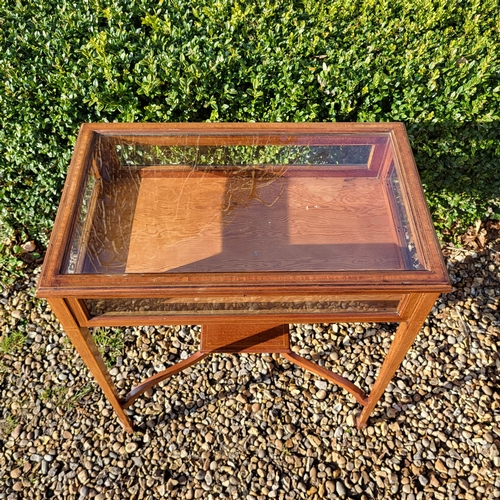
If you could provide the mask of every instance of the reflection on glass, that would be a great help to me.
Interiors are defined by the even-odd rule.
[[[264,298],[260,296],[244,296],[208,297],[199,297],[191,299],[151,299],[88,299],[84,300],[91,317],[103,315],[139,315],[143,314],[174,315],[225,315],[275,313],[273,314],[290,313],[322,313],[329,314],[355,312],[381,312],[396,313],[400,297],[387,299],[367,299],[359,300],[353,299],[341,300],[336,296],[311,296],[307,297],[273,296]]]
[[[401,190],[400,182],[398,178],[396,169],[393,162],[389,169],[389,174],[388,179],[396,209],[396,227],[402,240],[401,245],[403,256],[405,260],[405,268],[419,270],[425,269],[419,258],[408,217]]]
[[[88,233],[90,232],[96,203],[99,197],[99,190],[102,184],[93,174],[89,172],[83,194],[80,211],[71,246],[68,252],[66,268],[66,273],[79,273],[82,267],[82,261],[85,257],[87,253],[87,246],[89,239]]]
[[[230,144],[224,144],[225,138],[153,136],[136,137],[99,136],[89,162],[87,178],[80,202],[80,209],[62,268],[62,273],[79,274],[173,273],[333,272],[338,271],[422,269],[412,236],[394,166],[384,170],[391,145],[388,134],[368,135],[364,144],[363,135],[345,136],[332,134],[321,138],[304,136],[273,136],[272,143],[264,144],[261,136],[232,137]]]
[[[140,184],[140,176],[138,171],[121,168],[114,152],[112,144],[105,140],[100,140],[96,147],[92,161],[89,167],[87,187],[83,195],[82,206],[79,218],[76,224],[72,245],[68,257],[66,268],[66,273],[121,273],[125,272],[130,240],[130,236]],[[89,186],[97,187],[89,190]]]
[[[116,152],[121,165],[136,166],[169,165],[173,166],[184,165],[201,167],[210,166],[244,166],[267,165],[336,166],[367,166],[369,161],[373,146],[369,145],[286,146],[272,145],[213,146],[164,146],[123,143],[116,145]]]

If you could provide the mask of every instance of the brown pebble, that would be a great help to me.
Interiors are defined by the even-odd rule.
[[[333,494],[335,491],[335,486],[333,482],[331,481],[327,481],[325,485],[325,487],[327,491],[328,494]]]
[[[17,439],[19,436],[21,432],[22,428],[22,424],[18,424],[12,432],[10,436],[13,439]]]
[[[15,479],[19,478],[21,474],[21,469],[19,468],[15,468],[17,469],[13,469],[10,473],[10,477],[14,479]]]
[[[316,399],[320,400],[324,400],[326,397],[327,396],[327,392],[324,390],[319,390],[315,395]]]
[[[435,466],[436,470],[442,473],[447,473],[448,471],[446,467],[440,459],[438,459],[435,464]]]
[[[485,385],[481,387],[483,388],[482,389],[485,394],[489,396],[492,396],[493,392],[491,388],[489,386]]]
[[[127,443],[127,444],[125,447],[125,451],[128,453],[132,453],[136,451],[138,447],[137,443],[133,442],[129,442],[131,443]]]
[[[85,484],[88,480],[88,476],[86,471],[85,469],[81,471],[80,471],[77,476],[79,481],[83,484]]]
[[[236,397],[236,401],[240,402],[241,403],[246,404],[247,402],[247,400],[244,395],[240,394],[239,393]]]
[[[261,407],[261,404],[259,403],[254,403],[251,408],[252,410],[252,412],[256,413],[260,411]]]
[[[436,477],[432,474],[430,477],[430,485],[436,488],[440,486],[440,484]]]

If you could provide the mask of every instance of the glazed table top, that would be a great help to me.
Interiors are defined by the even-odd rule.
[[[234,295],[225,302],[243,302],[244,308],[259,307],[256,290],[281,294],[277,287],[300,287],[304,295],[321,290],[325,304],[339,291],[357,293],[361,290],[441,290],[447,281],[441,255],[404,128],[399,124],[85,124],[80,132],[39,288],[39,295],[78,296],[91,291],[94,297],[136,296],[138,291],[161,297],[168,291],[181,304],[186,290],[202,292],[199,301],[212,304],[214,295]],[[315,309],[318,301],[304,300]],[[246,288],[248,297],[242,297],[241,289]]]

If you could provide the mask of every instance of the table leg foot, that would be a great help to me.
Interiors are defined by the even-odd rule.
[[[366,427],[367,423],[361,419],[361,416],[358,416],[356,419],[356,427],[359,431],[360,430]]]
[[[367,399],[361,414],[357,419],[356,423],[358,428],[366,427],[366,423],[370,415],[407,353],[436,300],[439,294],[419,294],[414,310],[407,320],[399,325],[387,355],[383,363],[379,374]]]
[[[132,424],[127,414],[123,411],[116,388],[110,376],[107,368],[88,328],[80,327],[63,299],[49,299],[48,301],[52,309],[60,321],[63,328],[83,360],[110,402],[126,432],[133,432]]]
[[[133,427],[131,425],[127,426],[124,425],[123,428],[124,426],[124,431],[129,434],[133,434],[134,432]]]

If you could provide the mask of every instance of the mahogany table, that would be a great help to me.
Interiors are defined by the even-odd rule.
[[[142,392],[215,352],[281,353],[286,359],[348,390],[363,407],[356,424],[362,428],[412,343],[439,294],[451,290],[404,126],[400,123],[214,124],[112,124],[83,124],[78,137],[38,288],[38,296],[47,298],[58,319],[116,411],[126,431],[132,431],[132,423],[124,411]],[[169,324],[202,324],[200,351],[139,384],[121,400],[88,329],[105,326],[161,325]],[[369,396],[351,382],[291,351],[288,323],[353,322],[400,322],[397,332]]]

